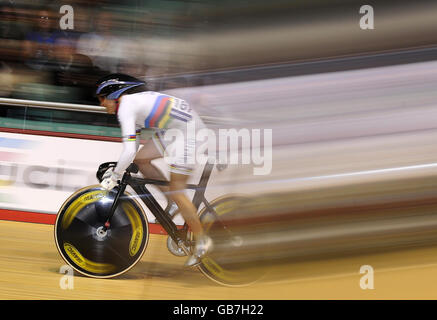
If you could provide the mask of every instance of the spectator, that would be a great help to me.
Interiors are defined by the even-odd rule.
[[[17,13],[16,9],[13,5],[9,4],[4,4],[0,6],[0,39],[1,37],[0,46],[0,60],[3,64],[4,68],[7,64],[10,68],[13,64],[22,63],[21,48],[22,42],[21,42],[24,38],[24,30]]]
[[[112,29],[114,16],[109,12],[103,11],[98,13],[95,25],[95,32],[88,33],[80,36],[77,46],[78,53],[85,55],[91,58],[93,65],[104,71],[112,73],[117,72],[118,66],[121,56],[121,52],[120,39],[114,35]]]
[[[15,40],[23,40],[24,36],[22,26],[21,26],[15,9],[13,5],[9,4],[4,4],[0,6],[0,36],[2,39]]]
[[[50,61],[53,55],[53,46],[57,35],[54,28],[53,22],[53,16],[47,9],[37,10],[36,12],[35,30],[28,33],[24,42],[24,53],[26,58],[25,62],[28,67],[35,70],[46,70],[49,66]]]
[[[12,97],[16,85],[25,79],[29,79],[29,74],[26,74],[23,69],[23,57],[22,42],[25,37],[26,20],[23,14],[24,10],[22,8],[18,7],[12,2],[4,2],[0,7],[0,75],[0,97]]]
[[[66,87],[70,90],[71,98],[77,103],[84,103],[88,104],[95,103],[94,93],[96,81],[103,75],[100,71],[95,69],[89,57],[77,53],[74,44],[74,40],[60,36],[55,42],[54,51],[54,58],[52,62],[52,69],[54,77],[54,85]]]

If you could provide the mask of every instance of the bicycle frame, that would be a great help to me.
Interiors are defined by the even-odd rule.
[[[161,180],[137,178],[131,176],[129,171],[126,171],[121,181],[110,212],[108,220],[105,224],[105,228],[109,228],[111,218],[118,203],[119,198],[124,192],[128,184],[132,188],[143,202],[148,208],[172,239],[178,244],[181,242],[188,247],[190,247],[186,237],[188,230],[188,226],[185,222],[182,229],[178,229],[172,218],[160,205],[145,185],[157,185],[168,186],[170,182]],[[207,163],[204,168],[202,175],[198,184],[187,184],[187,189],[194,189],[195,193],[192,201],[197,211],[202,203],[210,210],[214,213],[214,209],[210,204],[205,197],[206,186],[207,186],[214,164],[210,163]]]

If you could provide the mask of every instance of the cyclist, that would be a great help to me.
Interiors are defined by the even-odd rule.
[[[205,234],[196,211],[195,207],[183,191],[186,187],[187,181],[194,167],[195,139],[187,137],[187,127],[195,125],[196,130],[205,127],[201,119],[184,100],[157,92],[148,91],[146,83],[136,78],[122,74],[112,74],[102,78],[98,81],[96,94],[100,101],[100,105],[105,107],[108,113],[117,115],[121,128],[123,143],[123,149],[116,166],[113,170],[108,170],[104,175],[101,184],[105,189],[110,190],[116,186],[126,168],[133,162],[137,164],[141,173],[147,178],[166,180],[162,172],[151,164],[152,160],[163,157],[169,154],[174,155],[170,164],[169,196],[177,205],[184,219],[193,233],[195,244],[193,252],[185,262],[185,266],[197,266],[202,258],[212,247],[212,240]],[[140,148],[139,134],[142,128],[151,129],[155,131],[152,139],[148,141]],[[165,139],[165,134],[168,129],[176,129],[183,134],[177,135],[175,141],[171,143]]]

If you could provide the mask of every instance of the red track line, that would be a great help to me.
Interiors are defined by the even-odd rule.
[[[96,135],[90,135],[74,133],[59,132],[34,130],[22,129],[12,128],[0,127],[0,132],[5,132],[23,134],[35,135],[48,136],[52,136],[66,138],[84,139],[89,140],[109,141],[116,142],[121,142],[121,138],[117,137],[102,136]]]

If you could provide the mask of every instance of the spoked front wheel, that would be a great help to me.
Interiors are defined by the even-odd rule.
[[[78,190],[64,202],[58,213],[55,225],[55,239],[58,251],[67,264],[80,273],[87,276],[97,278],[110,278],[123,274],[139,262],[147,246],[149,235],[147,219],[139,203],[126,192],[120,199],[108,229],[103,228],[116,194],[115,190],[109,191],[102,189],[98,184]]]
[[[210,208],[204,207],[200,213],[200,220],[206,233],[212,238],[214,245],[213,249],[201,262],[199,266],[200,271],[211,280],[225,286],[243,286],[251,284],[262,278],[267,271],[257,263],[262,260],[257,251],[247,245],[247,240],[253,235],[253,231],[242,222],[240,208],[249,200],[246,196],[230,195],[213,200],[210,204]]]

